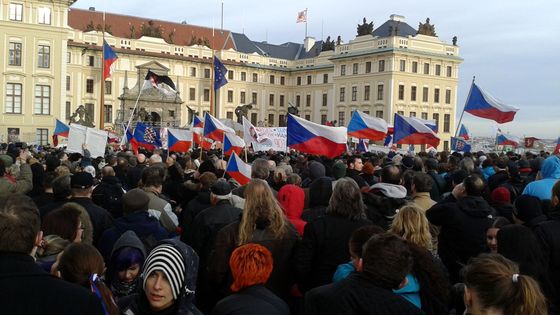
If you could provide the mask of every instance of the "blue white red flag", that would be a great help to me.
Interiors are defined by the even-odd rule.
[[[239,155],[244,147],[245,147],[245,143],[243,139],[238,136],[234,134],[226,133],[224,136],[223,151],[225,156],[229,156],[234,152]]]
[[[510,145],[514,147],[516,147],[520,145],[521,141],[521,139],[515,136],[509,134],[499,133],[498,132],[496,139],[496,144],[499,145]]]
[[[516,113],[519,109],[509,105],[507,105],[493,97],[479,87],[473,82],[471,88],[468,99],[465,106],[465,111],[475,116],[493,120],[500,124],[512,121]]]
[[[228,81],[226,77],[228,70],[219,59],[215,56],[214,59],[214,90],[217,90],[224,85],[228,83]]]
[[[114,67],[113,66],[114,63],[118,58],[117,54],[116,54],[108,43],[104,40],[103,43],[103,58],[104,62],[103,69],[103,80],[105,80],[111,76],[113,72]]]
[[[359,139],[357,150],[358,153],[364,153],[369,152],[368,145],[368,143],[363,139]]]
[[[331,127],[318,124],[311,122],[299,117],[289,114],[287,125],[287,146],[295,150],[305,153],[321,155],[332,158],[342,155],[347,149],[347,129],[344,127]]]
[[[250,182],[251,178],[251,166],[243,162],[235,152],[233,153],[228,161],[226,169],[226,173],[230,176],[241,185],[245,185]]]
[[[58,138],[59,136],[68,138],[69,132],[69,126],[65,124],[61,121],[58,119],[56,119],[56,123],[54,132],[52,137],[53,141],[53,145],[56,147],[58,144]]]
[[[461,124],[461,125],[458,136],[459,137],[463,138],[465,140],[469,140],[470,138],[469,134],[469,130],[467,128],[464,124]]]
[[[352,115],[351,119],[348,126],[348,135],[361,139],[369,139],[374,141],[383,140],[386,135],[388,130],[388,126],[386,121],[380,118],[373,117],[362,112],[358,110],[355,110]]]
[[[178,152],[186,152],[192,147],[193,137],[193,132],[185,129],[178,129],[168,128],[168,147],[169,151]]]
[[[137,144],[149,150],[153,150],[162,146],[159,129],[151,126],[149,126],[143,123],[137,123],[136,127],[134,131],[133,137]]]
[[[394,143],[399,144],[428,144],[437,147],[440,141],[439,137],[435,134],[433,130],[429,127],[421,120],[415,117],[405,117],[395,113],[394,124]]]
[[[202,143],[202,135],[204,131],[204,122],[199,116],[195,115],[194,115],[191,129],[193,133],[193,142],[199,145]]]
[[[235,131],[231,128],[226,126],[221,122],[217,119],[208,113],[205,114],[204,121],[204,137],[209,138],[215,141],[223,141],[224,133],[231,133],[235,134]]]
[[[417,120],[421,122],[431,129],[434,133],[438,133],[438,128],[437,124],[435,120],[427,120],[419,118],[414,118]]]

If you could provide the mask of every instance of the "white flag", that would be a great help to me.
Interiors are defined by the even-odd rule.
[[[296,22],[297,23],[307,22],[307,9],[303,10],[305,11],[298,12],[298,14]]]

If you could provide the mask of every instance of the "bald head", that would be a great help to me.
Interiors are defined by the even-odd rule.
[[[107,165],[102,168],[102,176],[105,177],[115,176],[115,172],[113,168],[113,167]]]
[[[465,191],[468,196],[482,196],[484,189],[484,182],[479,176],[475,175],[471,175],[466,177],[463,181],[463,186],[464,184]]]
[[[391,184],[397,185],[401,184],[401,173],[399,168],[393,165],[387,165],[389,166],[385,166],[382,170],[381,177],[381,182]]]
[[[146,156],[143,154],[141,153],[137,155],[137,160],[139,164],[141,164],[145,163],[146,159]]]

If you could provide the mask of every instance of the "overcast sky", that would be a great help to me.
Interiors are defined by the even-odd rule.
[[[345,42],[355,37],[357,24],[365,17],[377,27],[385,22],[391,14],[402,14],[410,26],[415,28],[429,16],[440,39],[450,43],[453,36],[457,36],[460,54],[464,61],[460,68],[460,76],[457,115],[461,113],[474,74],[477,84],[495,97],[520,109],[514,121],[500,126],[502,130],[521,136],[533,136],[545,138],[555,138],[560,136],[560,66],[559,58],[560,40],[558,36],[560,32],[560,2],[549,0],[487,0],[455,1],[433,0],[370,1],[347,0],[343,1],[321,0],[224,0],[224,28],[236,32],[244,32],[250,39],[278,44],[289,41],[303,42],[305,27],[303,23],[295,24],[297,12],[308,8],[308,34],[318,39],[340,35]],[[110,12],[178,22],[185,21],[190,24],[220,28],[220,0],[168,0],[164,1],[142,0],[119,1],[99,0],[78,0],[74,7],[86,9],[91,6]],[[496,125],[493,121],[480,119],[465,113],[463,120],[475,136],[491,136]]]

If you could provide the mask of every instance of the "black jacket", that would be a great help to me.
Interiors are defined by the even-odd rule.
[[[112,176],[106,176],[108,177],[103,177],[101,183],[97,186],[95,188],[92,193],[92,201],[97,205],[105,209],[111,213],[113,217],[117,218],[122,216],[122,198],[124,194],[123,187],[118,177]]]
[[[138,164],[132,168],[128,169],[128,171],[126,175],[128,182],[128,188],[131,189],[139,187],[138,186],[138,182],[141,180],[142,176],[142,172],[148,167],[144,164]]]
[[[389,229],[392,219],[396,213],[396,210],[404,206],[406,202],[407,191],[404,186],[385,183],[377,183],[371,187],[370,191],[366,193],[363,193],[363,198],[364,202],[367,207],[366,212],[367,218],[377,225],[381,227],[385,230]]]
[[[347,169],[346,172],[346,177],[352,178],[357,184],[360,188],[364,187],[369,186],[366,182],[364,178],[361,175],[360,177],[360,172],[354,169]]]
[[[300,290],[305,291],[309,290],[315,287],[330,283],[338,265],[348,262],[350,256],[349,251],[348,243],[352,233],[358,228],[372,223],[367,220],[353,220],[330,214],[328,214],[306,224],[302,241],[297,245],[295,256],[295,267],[297,280]]]
[[[211,313],[211,315],[258,315],[262,314],[271,315],[289,315],[290,311],[288,305],[281,299],[265,287],[261,285],[256,285],[244,289],[219,301]]]
[[[441,227],[440,233],[438,239],[438,254],[449,271],[451,282],[454,283],[459,282],[459,274],[461,267],[468,262],[469,258],[474,257],[486,250],[486,231],[492,224],[491,214],[493,210],[482,197],[468,196],[456,200],[451,193],[450,195],[426,211],[426,215],[430,223]]]
[[[332,193],[332,179],[329,177],[320,177],[311,183],[309,190],[309,196],[308,208],[304,210],[301,216],[302,219],[307,222],[310,222],[321,216],[324,216]]]
[[[110,213],[105,209],[94,204],[90,198],[84,197],[73,197],[66,202],[75,202],[84,207],[88,213],[90,217],[93,227],[93,244],[97,246],[98,241],[105,230],[113,226],[113,219]]]
[[[560,305],[560,207],[556,207],[549,217],[551,221],[544,222],[536,226],[534,230],[535,233],[542,246],[546,261],[548,261],[549,275],[556,294],[555,305]]]
[[[426,173],[431,177],[433,182],[432,189],[430,192],[430,195],[431,199],[437,202],[441,199],[441,195],[445,192],[447,187],[446,186],[447,184],[444,178],[435,171],[431,170]]]
[[[2,314],[19,315],[48,314],[64,315],[83,314],[104,314],[100,301],[94,294],[79,286],[54,277],[42,270],[40,266],[36,264],[30,255],[4,252],[0,254],[0,309]]]
[[[340,281],[313,289],[305,295],[305,315],[328,314],[353,314],[386,315],[424,314],[421,310],[400,296],[397,295],[390,290],[378,287],[362,274],[358,273],[353,273],[346,278]]]
[[[205,209],[211,206],[210,199],[210,190],[202,190],[197,193],[197,197],[188,202],[187,206],[182,210],[181,215],[181,220],[179,224],[183,231],[188,231],[192,226],[195,217],[201,212]]]

